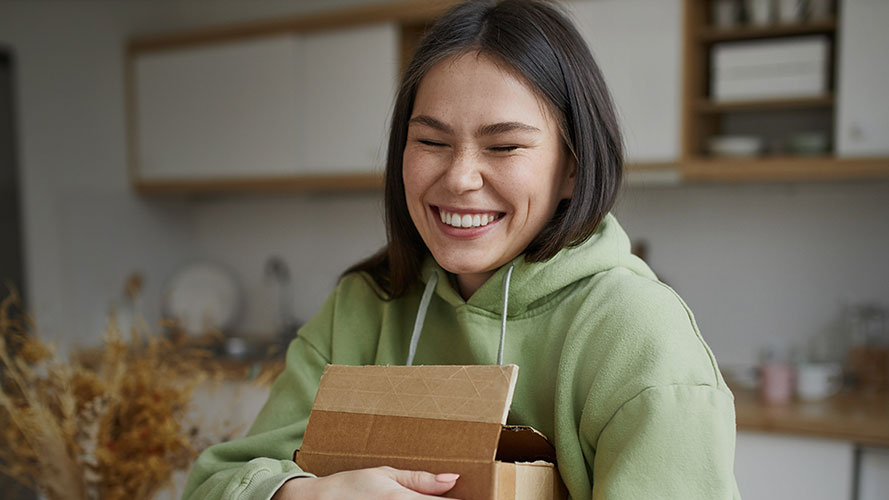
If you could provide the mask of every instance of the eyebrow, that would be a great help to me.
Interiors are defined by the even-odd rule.
[[[538,128],[524,123],[512,121],[510,122],[502,122],[480,126],[476,132],[476,136],[482,137],[500,134],[515,131],[541,132]],[[419,115],[410,119],[408,123],[413,123],[427,126],[445,133],[453,135],[454,133],[453,129],[443,122],[427,115]]]

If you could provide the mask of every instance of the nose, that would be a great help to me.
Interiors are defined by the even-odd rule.
[[[443,178],[443,182],[446,188],[455,194],[459,194],[480,189],[484,183],[482,172],[482,165],[468,149],[463,148],[455,152],[448,166]]]

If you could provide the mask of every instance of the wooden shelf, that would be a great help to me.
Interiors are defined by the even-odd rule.
[[[874,179],[889,179],[889,157],[862,158],[800,157],[730,158],[694,158],[679,163],[678,167],[682,181],[695,182],[763,182],[786,181],[828,181]]]
[[[383,178],[381,174],[362,174],[332,175],[311,175],[269,178],[172,180],[167,181],[147,180],[134,180],[133,185],[137,193],[144,195],[166,195],[271,193],[371,191],[383,188]]]
[[[778,99],[720,102],[704,99],[698,100],[695,106],[697,112],[703,114],[717,114],[729,112],[751,112],[767,110],[817,109],[828,109],[834,105],[834,98],[832,94],[825,95],[827,96],[808,98]]]
[[[649,163],[626,163],[626,176],[630,185],[675,185],[685,182],[775,182],[839,181],[869,179],[889,179],[889,157],[862,158],[808,157],[792,157],[727,158],[701,157],[675,162]],[[353,175],[309,176],[245,179],[153,181],[134,181],[134,188],[140,194],[150,196],[180,196],[184,195],[301,193],[308,192],[347,192],[378,191],[383,188],[382,174],[351,174]]]
[[[864,393],[852,391],[846,391],[822,401],[810,402],[792,401],[784,405],[771,405],[762,401],[754,390],[731,387],[735,398],[737,425],[738,430],[787,434],[846,440],[865,445],[889,446],[889,393]]]
[[[697,39],[700,43],[709,44],[720,42],[772,38],[816,34],[833,34],[836,30],[836,21],[832,19],[816,23],[794,24],[777,24],[763,27],[755,26],[741,26],[733,28],[727,28],[705,27],[700,30]]]

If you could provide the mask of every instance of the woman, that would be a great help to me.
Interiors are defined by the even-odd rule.
[[[572,498],[658,498],[709,499],[738,497],[732,472],[735,430],[732,397],[684,302],[629,251],[629,240],[610,213],[621,181],[623,149],[610,97],[592,56],[574,27],[553,6],[533,0],[471,1],[453,8],[427,33],[405,75],[395,105],[388,151],[385,198],[389,244],[381,253],[349,269],[323,307],[288,349],[287,367],[273,386],[269,399],[246,438],[208,448],[197,461],[184,497],[274,499],[378,497],[420,498],[442,495],[455,486],[456,476],[380,468],[348,472],[317,479],[303,472],[290,459],[301,441],[322,370],[326,364],[402,364],[409,358],[418,364],[519,364],[520,373],[509,417],[511,423],[531,425],[554,440],[561,474]]]

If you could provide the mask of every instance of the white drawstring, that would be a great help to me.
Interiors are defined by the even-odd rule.
[[[509,268],[504,279],[503,292],[503,302],[501,326],[501,333],[500,342],[498,350],[498,365],[503,365],[503,355],[505,343],[506,327],[508,304],[508,299],[510,280],[511,274],[515,266],[514,262]]]
[[[406,366],[412,366],[421,332],[431,297],[438,280],[438,273],[433,271],[427,283],[422,296],[411,338]]]
[[[424,289],[411,337],[408,356],[405,366],[412,366],[415,356],[420,336],[432,295],[438,280],[438,273],[433,271]],[[502,366],[505,341],[509,288],[511,275],[515,265],[516,264],[512,264],[507,271],[504,278],[503,291],[503,306],[501,324],[501,335],[498,350],[497,363]]]

